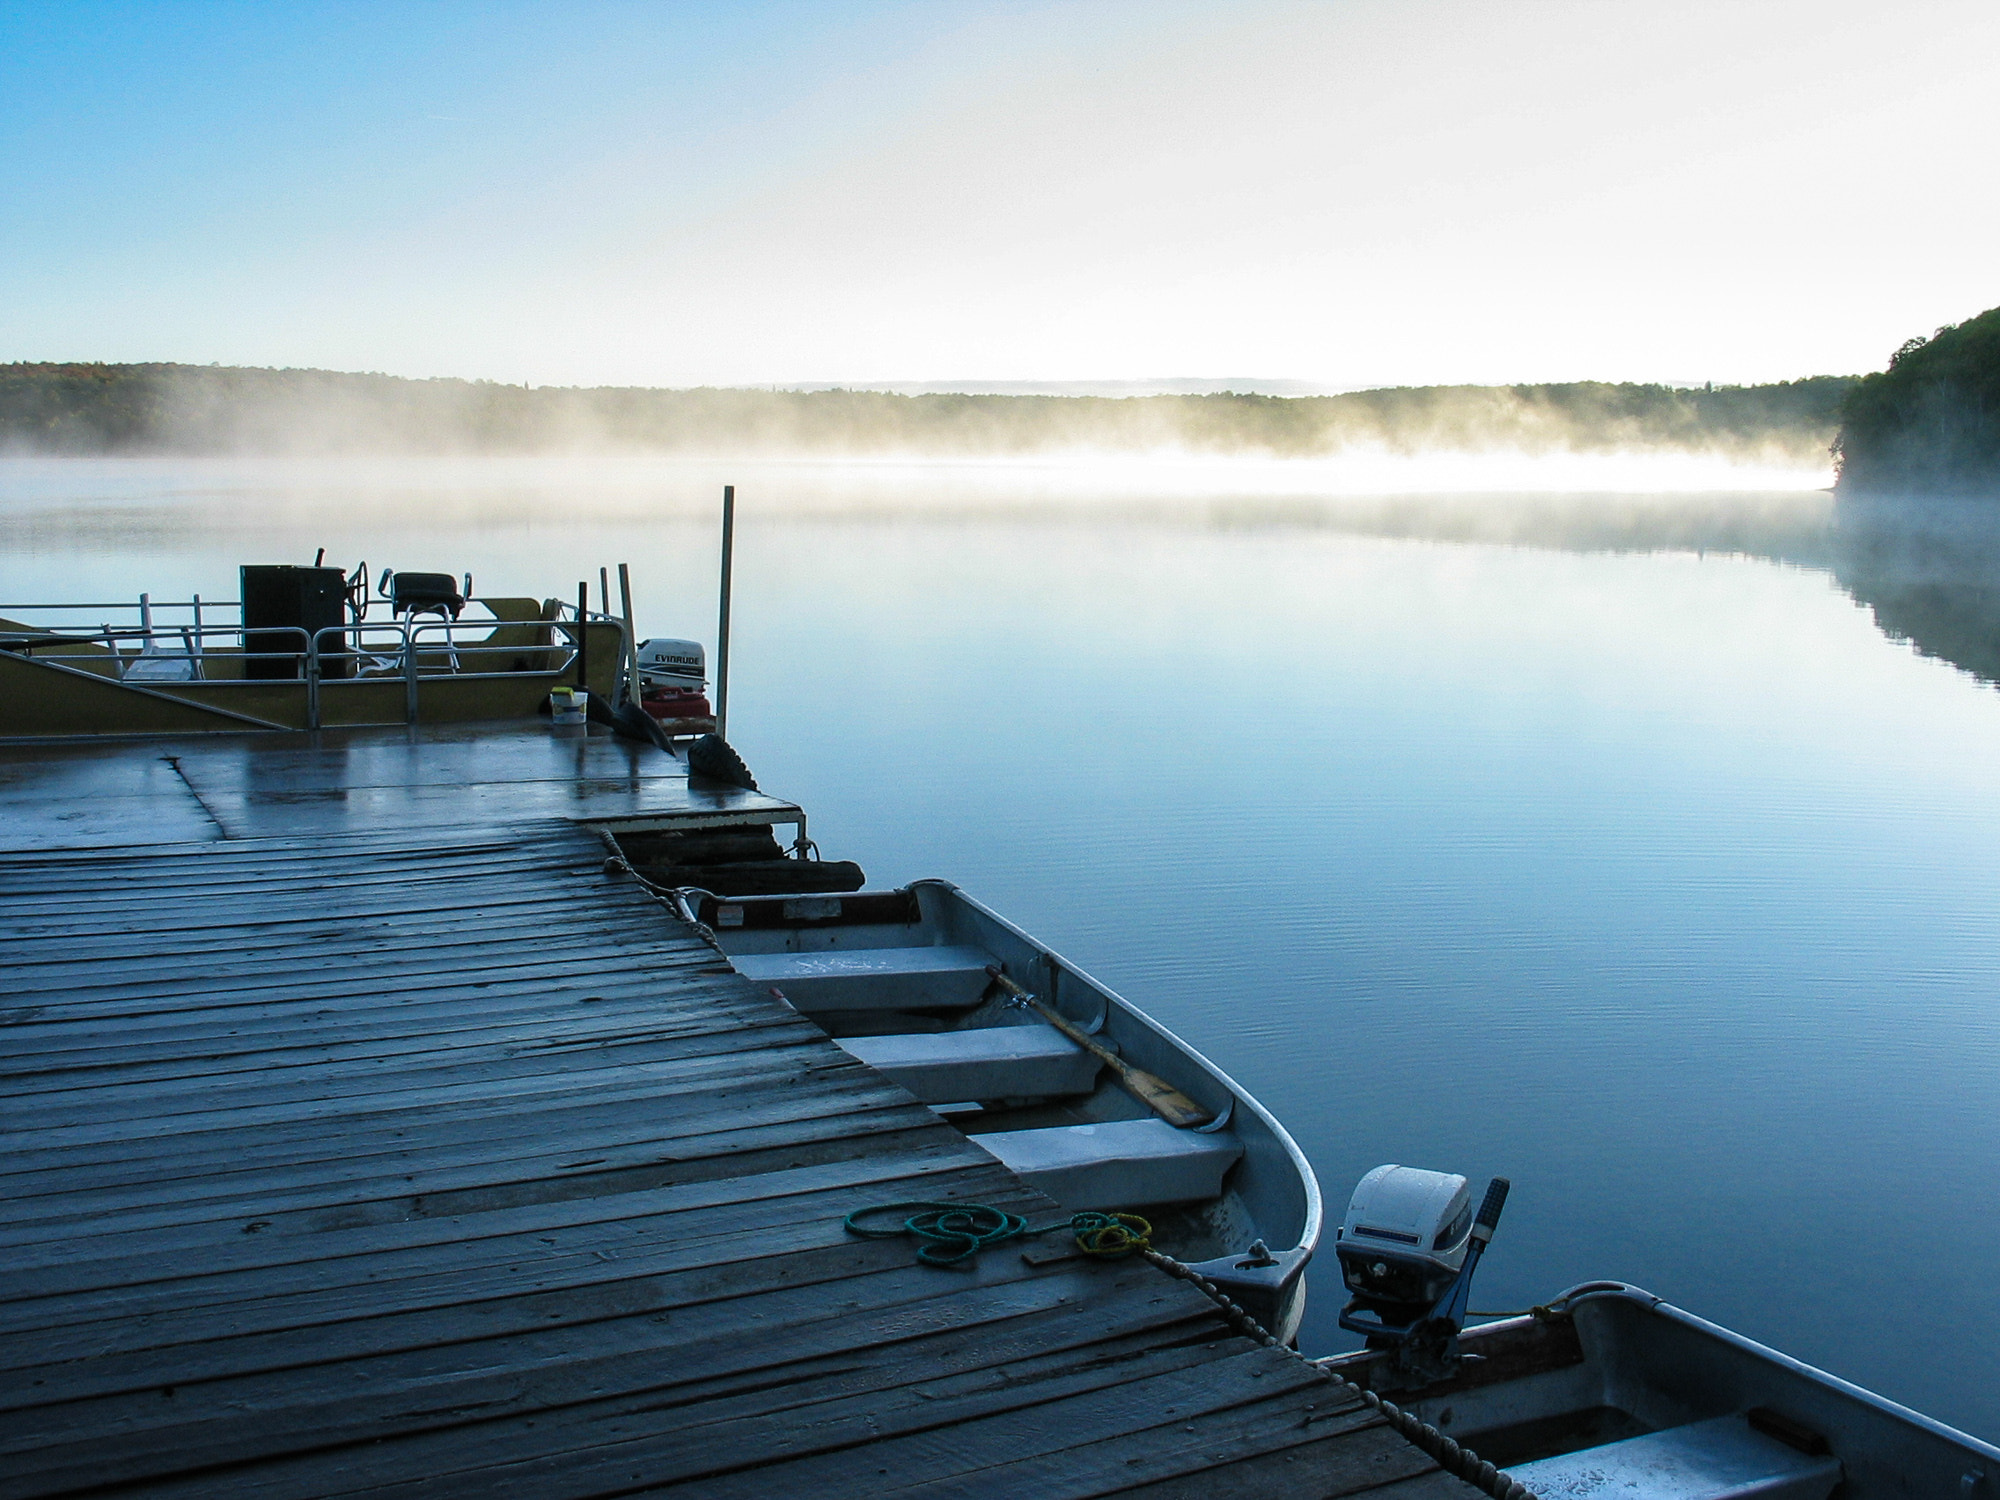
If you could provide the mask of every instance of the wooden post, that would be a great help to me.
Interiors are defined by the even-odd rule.
[[[580,581],[578,586],[576,651],[575,656],[577,686],[588,689],[588,655],[587,616],[588,586],[586,581]]]
[[[734,501],[734,485],[725,485],[723,499],[716,684],[716,720],[718,737],[727,739],[728,684],[733,552]]]
[[[637,644],[628,565],[622,562],[618,566],[623,620],[625,628],[625,665],[624,698],[630,702],[637,703],[641,697],[637,661]]]
[[[611,599],[608,569],[600,567],[599,612],[610,618]],[[617,684],[623,670],[623,651],[621,642],[618,663],[613,669],[611,705],[615,708],[617,702]]]

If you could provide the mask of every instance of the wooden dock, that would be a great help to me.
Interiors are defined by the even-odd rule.
[[[912,1198],[984,1201],[1040,1217],[1057,1214],[958,1132],[747,980],[606,857],[585,817],[768,806],[689,788],[658,753],[592,737],[552,760],[544,730],[460,754],[449,737],[111,747],[0,754],[0,953],[0,1497],[105,1494],[202,1497],[441,1496],[1331,1496],[1463,1500],[1476,1496],[1305,1361],[1234,1335],[1203,1294],[1139,1261],[1040,1260],[1004,1246],[957,1271],[918,1267],[907,1243],[848,1237],[841,1217],[865,1205]],[[536,769],[581,759],[603,786],[585,794]],[[88,785],[104,794],[90,807],[53,800]],[[454,758],[469,780],[424,779]]]

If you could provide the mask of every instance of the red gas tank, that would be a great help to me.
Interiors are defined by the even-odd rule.
[[[690,719],[713,720],[713,708],[705,694],[701,690],[648,686],[640,699],[643,710],[660,722]]]

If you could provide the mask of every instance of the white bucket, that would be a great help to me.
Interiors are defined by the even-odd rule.
[[[550,695],[551,718],[554,724],[560,726],[579,726],[587,723],[588,693],[585,689],[563,689],[555,689]]]

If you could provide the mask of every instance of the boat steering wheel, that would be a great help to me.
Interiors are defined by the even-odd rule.
[[[355,623],[359,624],[366,619],[370,598],[369,588],[370,582],[368,564],[364,559],[346,579],[345,597]]]

